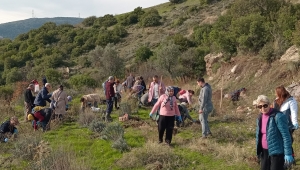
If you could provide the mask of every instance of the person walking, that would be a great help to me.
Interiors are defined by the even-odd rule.
[[[291,136],[292,141],[292,145],[294,140],[293,138],[293,134],[294,130],[298,129],[299,127],[297,119],[298,119],[298,105],[296,99],[292,96],[290,94],[284,87],[285,86],[277,86],[275,90],[276,98],[274,102],[274,108],[282,112],[287,116],[288,120],[289,131]],[[293,148],[292,149],[293,153],[293,157],[295,156]]]
[[[105,117],[105,121],[108,122],[112,121],[111,117],[110,115],[113,109],[113,102],[115,95],[114,86],[115,82],[114,84],[114,78],[115,77],[111,76],[107,79],[109,80],[105,83],[105,87],[106,103],[107,105]]]
[[[270,108],[270,102],[267,96],[263,95],[259,95],[256,101],[257,107],[260,111],[260,113],[257,119],[256,132],[256,143],[257,155],[260,159],[261,170],[284,170],[285,163],[290,165],[294,160],[292,156],[292,142],[288,126],[288,120],[286,115],[276,109]]]
[[[180,115],[179,109],[176,102],[176,97],[172,94],[174,94],[174,89],[170,86],[166,88],[165,94],[161,95],[149,114],[150,118],[154,115],[152,114],[156,112],[160,107],[160,114],[158,122],[159,144],[163,142],[164,131],[165,132],[166,130],[165,143],[169,145],[171,144],[174,126],[175,116],[178,116],[179,120],[182,121],[182,119]]]
[[[55,118],[59,118],[61,120],[64,114],[65,115],[66,113],[66,105],[68,104],[68,100],[67,96],[68,97],[66,93],[63,89],[64,89],[63,85],[60,85],[58,89],[54,91],[51,98],[52,100],[55,104],[54,108],[55,114]]]
[[[32,93],[34,90],[34,84],[29,84],[29,85],[25,91],[24,96],[25,113],[25,117],[24,121],[28,121],[28,114],[30,114],[34,105],[35,95],[34,97]]]
[[[198,100],[199,98],[199,119],[201,123],[202,127],[202,138],[207,138],[208,135],[212,135],[208,123],[208,116],[211,111],[212,113],[213,108],[213,104],[211,100],[212,96],[212,91],[211,86],[207,83],[205,82],[204,78],[200,77],[197,81],[198,86],[202,87],[201,88],[200,94]]]
[[[46,83],[44,87],[42,89],[37,95],[34,101],[35,106],[40,106],[44,107],[46,106],[46,102],[47,100],[50,104],[51,103],[50,96],[51,98],[52,94],[49,94],[49,92],[51,89],[51,85],[50,83]]]

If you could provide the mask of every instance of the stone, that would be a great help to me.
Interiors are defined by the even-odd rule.
[[[231,73],[235,73],[234,74],[236,73],[236,68],[237,70],[238,65],[236,65],[231,69]]]
[[[295,45],[291,46],[285,53],[285,54],[282,55],[280,59],[280,62],[285,62],[283,63],[290,62],[299,62],[300,60],[299,50],[297,46]]]
[[[208,54],[204,57],[204,59],[206,63],[206,71],[208,76],[209,76],[213,75],[212,68],[212,66],[213,64],[218,62],[223,56],[223,54],[222,53],[214,54],[210,54],[212,53]]]
[[[260,77],[261,76],[263,72],[262,69],[260,69],[256,72],[255,77]]]

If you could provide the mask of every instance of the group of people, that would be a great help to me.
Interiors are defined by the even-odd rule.
[[[63,85],[60,85],[58,89],[54,90],[52,94],[50,92],[52,88],[51,84],[47,82],[46,78],[44,76],[43,81],[43,85],[42,89],[38,92],[36,96],[33,95],[35,90],[34,91],[35,86],[33,83],[29,84],[28,88],[25,90],[24,95],[24,103],[26,111],[25,112],[25,121],[31,121],[33,129],[37,131],[38,127],[42,127],[43,131],[48,130],[49,130],[50,126],[49,123],[52,117],[57,118],[61,120],[63,116],[69,108],[68,102],[72,100],[71,96],[68,96],[64,89]],[[50,103],[50,108],[46,108],[47,102]],[[31,81],[34,82],[38,82],[35,80]]]
[[[299,127],[297,119],[298,111],[297,101],[282,85],[275,89],[276,98],[272,104],[266,95],[259,95],[256,101],[256,106],[260,112],[257,121],[256,138],[257,154],[259,157],[261,169],[266,170],[280,170],[294,163],[293,138],[293,132]],[[140,99],[142,95],[147,96],[147,102],[152,104],[153,107],[149,115],[151,117],[157,117],[158,131],[158,143],[164,142],[169,145],[171,144],[175,121],[182,122],[184,117],[189,119],[194,122],[195,120],[190,117],[187,105],[193,104],[192,97],[195,91],[189,90],[184,90],[178,87],[172,86],[165,86],[155,74],[152,79],[147,93],[145,93],[146,87],[145,83],[140,76],[134,78],[131,73],[125,82],[121,84],[119,80],[111,76],[103,84],[107,107],[104,117],[105,121],[112,121],[110,114],[113,108],[113,103],[115,100],[115,108],[119,109],[122,93],[124,86],[132,93],[136,93]],[[65,114],[68,107],[68,103],[71,99],[64,90],[62,85],[56,90],[51,93],[51,84],[46,82],[43,78],[43,87],[35,97],[33,93],[35,85],[30,83],[24,94],[24,104],[26,109],[25,118],[26,121],[30,120],[35,131],[39,126],[46,130],[53,113],[58,117],[60,117]],[[213,111],[212,94],[212,87],[201,77],[197,79],[197,85],[201,88],[198,100],[199,106],[198,111],[198,115],[202,128],[202,138],[206,138],[212,134],[208,124],[208,115]],[[8,141],[7,133],[14,134],[18,133],[16,126],[19,122],[17,117],[12,117],[0,125],[0,141],[4,142]],[[52,108],[45,108],[47,102],[51,103]],[[165,132],[165,140],[163,138]]]
[[[278,86],[275,90],[276,98],[272,104],[268,97],[264,95],[259,95],[256,101],[257,107],[260,111],[257,121],[256,138],[257,154],[259,158],[261,167],[262,170],[282,170],[289,167],[295,163],[293,147],[292,148],[293,140],[293,132],[299,127],[297,119],[298,119],[298,105],[296,99],[282,86]]]

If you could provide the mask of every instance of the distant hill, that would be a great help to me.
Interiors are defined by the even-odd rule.
[[[19,35],[20,34],[25,33],[33,29],[35,29],[41,27],[44,23],[49,22],[53,22],[59,25],[64,24],[68,24],[75,25],[82,22],[83,20],[83,18],[66,17],[57,17],[53,18],[32,18],[24,20],[17,21],[0,24],[0,37],[13,39]]]

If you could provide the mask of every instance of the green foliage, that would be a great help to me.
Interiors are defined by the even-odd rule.
[[[184,51],[188,49],[189,48],[194,46],[193,42],[189,40],[181,34],[176,34],[173,36],[169,38],[174,42],[174,44],[179,46],[180,51]]]
[[[120,151],[120,152],[124,152],[129,151],[129,147],[127,143],[124,138],[120,138],[116,141],[113,141],[112,147]]]
[[[178,67],[181,68],[176,75],[183,76],[196,78],[195,77],[203,76],[205,74],[206,68],[206,64],[204,60],[205,55],[209,53],[209,49],[202,49],[190,48],[180,56],[179,61],[179,62],[182,67]]]
[[[217,62],[216,64],[215,62],[212,66],[212,71],[213,73],[217,73],[218,69],[221,67],[221,63]]]
[[[94,88],[98,85],[96,80],[92,78],[88,75],[82,74],[78,75],[76,75],[72,76],[69,80],[69,83],[74,87],[78,89],[85,86],[88,87]]]
[[[151,27],[160,25],[160,21],[161,17],[156,9],[150,9],[150,10],[143,14],[140,21],[141,26],[146,27]]]
[[[121,37],[122,38],[126,37],[127,33],[128,34],[127,30],[122,26],[119,25],[115,26],[113,30],[113,34],[117,37]]]
[[[173,21],[173,25],[176,26],[181,26],[184,22],[185,21],[189,18],[187,17],[181,17],[183,16],[180,17],[177,19]]]
[[[62,74],[58,71],[54,69],[50,68],[48,69],[46,69],[45,72],[45,76],[47,77],[48,81],[54,84],[60,84],[62,81]]]
[[[91,16],[86,18],[82,21],[82,24],[87,27],[93,26],[93,25],[97,18],[96,16]]]
[[[149,48],[145,46],[142,46],[138,48],[135,53],[135,58],[136,62],[146,62],[153,54],[153,53]]]
[[[124,14],[119,17],[119,22],[120,24],[125,26],[134,24],[138,23],[138,22],[143,14],[145,13],[143,9],[141,8],[143,7],[138,7],[134,9],[135,10],[129,13]]]
[[[99,133],[99,134],[105,129],[106,125],[105,123],[101,121],[93,120],[89,125],[89,129],[94,132]]]
[[[10,70],[7,74],[6,77],[6,84],[10,84],[14,83],[23,79],[23,73],[20,72],[18,68],[15,67],[11,69]]]
[[[0,86],[0,98],[6,100],[10,100],[12,98],[14,91],[12,87],[10,86]]]
[[[175,69],[177,66],[179,57],[181,54],[180,49],[179,51],[180,46],[174,44],[174,42],[169,42],[164,44],[157,50],[156,55],[158,62],[159,66],[166,71],[172,76],[175,76]]]
[[[100,70],[102,77],[102,78],[107,77],[111,75],[117,75],[121,77],[124,73],[124,67],[125,67],[124,63],[124,59],[120,57],[117,51],[115,46],[113,44],[109,44],[104,48],[100,46],[96,47],[95,50],[91,51],[88,55],[90,56],[90,60],[93,61],[93,66],[98,67]]]
[[[210,34],[212,27],[212,25],[207,24],[203,24],[205,25],[198,26],[194,28],[193,37],[194,42],[198,45],[210,44],[209,34]]]
[[[102,138],[106,140],[116,141],[123,138],[124,132],[124,130],[122,126],[118,123],[111,123],[106,126],[102,132]]]
[[[182,3],[184,1],[182,0],[168,0],[172,3],[175,4]]]
[[[94,25],[98,27],[98,28],[103,27],[109,27],[114,25],[117,24],[117,20],[114,16],[110,14],[107,14],[102,17],[97,18],[94,22]]]
[[[276,56],[274,54],[274,49],[272,43],[267,43],[269,44],[265,44],[263,48],[261,49],[259,53],[260,57],[264,59],[266,61],[270,63],[274,61],[277,58],[275,58]]]

